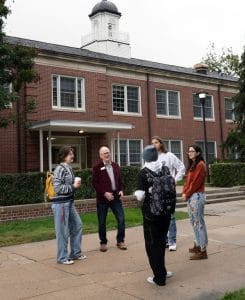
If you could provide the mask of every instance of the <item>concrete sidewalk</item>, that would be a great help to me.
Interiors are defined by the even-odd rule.
[[[0,248],[0,300],[29,299],[43,300],[56,299],[118,299],[169,299],[173,300],[198,299],[215,299],[227,291],[245,287],[245,201],[239,201],[230,203],[207,205],[206,210],[206,219],[209,237],[209,259],[202,261],[189,261],[188,249],[193,243],[193,233],[188,220],[178,221],[178,252],[167,252],[166,259],[168,269],[174,272],[174,277],[168,280],[166,287],[159,287],[148,284],[145,280],[151,273],[144,250],[142,227],[127,229],[127,239],[128,251],[123,252],[115,248],[115,232],[109,232],[110,248],[107,253],[99,253],[98,248],[98,239],[96,234],[85,236],[83,241],[84,251],[89,258],[84,261],[80,261],[71,266],[56,265],[54,257],[56,250],[55,241],[50,241]]]

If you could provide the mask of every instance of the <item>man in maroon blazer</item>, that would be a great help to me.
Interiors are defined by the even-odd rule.
[[[122,250],[127,250],[127,249],[124,243],[125,235],[125,222],[124,213],[121,200],[120,198],[123,196],[120,169],[119,165],[111,161],[111,156],[110,149],[104,146],[100,148],[99,153],[101,161],[93,167],[93,171],[92,182],[94,187],[96,191],[97,207],[97,212],[99,227],[100,251],[105,252],[107,251],[106,223],[107,214],[109,208],[111,209],[116,218],[118,227],[117,238],[117,247]]]

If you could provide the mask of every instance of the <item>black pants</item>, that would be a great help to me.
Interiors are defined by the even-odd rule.
[[[154,282],[159,285],[165,285],[167,271],[165,265],[165,245],[166,237],[168,232],[171,216],[172,215],[166,215],[168,216],[157,217],[151,220],[144,217],[143,226],[144,230],[145,246],[149,261],[152,270],[154,275]]]
[[[121,201],[120,199],[116,199],[109,202],[102,203],[98,203],[97,206],[97,213],[99,225],[99,233],[100,243],[103,244],[107,244],[106,229],[106,220],[109,207],[110,208],[115,216],[116,217],[118,230],[117,235],[117,243],[124,242],[125,236],[125,220],[124,213]]]

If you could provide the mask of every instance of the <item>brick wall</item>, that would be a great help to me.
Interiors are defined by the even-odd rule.
[[[132,75],[131,78],[108,75],[107,73],[92,72],[79,69],[72,69],[46,65],[35,65],[39,75],[39,81],[27,86],[23,92],[25,99],[29,97],[35,97],[37,104],[37,111],[27,116],[28,120],[33,122],[53,119],[54,120],[76,120],[122,122],[132,123],[135,127],[133,130],[125,130],[120,133],[121,138],[130,138],[143,139],[145,145],[149,143],[149,136],[158,135],[165,139],[178,139],[183,141],[183,153],[185,153],[188,146],[196,140],[203,140],[203,126],[202,122],[193,120],[192,97],[192,93],[202,90],[196,87],[198,82],[190,83],[176,84],[156,82],[150,81],[150,121],[148,117],[147,92],[147,83],[146,79],[135,79]],[[18,163],[21,159],[22,171],[39,171],[39,138],[37,132],[26,131],[21,137],[21,142],[22,156],[18,159],[17,152],[17,135],[15,126],[11,126],[7,129],[0,129],[0,173],[16,172]],[[52,86],[51,84],[52,74],[57,74],[71,76],[81,77],[85,79],[85,98],[86,112],[76,112],[58,111],[52,110]],[[141,96],[142,116],[113,115],[112,110],[112,83],[118,83],[136,85],[141,86]],[[218,157],[221,157],[221,127],[222,123],[224,139],[229,131],[234,125],[225,121],[224,112],[224,97],[233,95],[228,92],[221,92],[221,107],[219,107],[218,98],[218,90],[209,90],[207,85],[205,91],[214,96],[214,101],[215,121],[208,121],[207,126],[208,140],[216,141],[217,147]],[[155,88],[157,88],[180,91],[180,101],[181,119],[156,118]],[[110,133],[103,135],[89,135],[88,152],[88,167],[91,167],[96,161],[98,157],[97,151],[99,146],[103,143],[110,145],[110,139],[116,137],[116,133]],[[46,171],[48,162],[46,132],[44,135],[44,168]],[[66,131],[65,135],[79,135],[75,132],[67,133]],[[151,132],[149,132],[148,122],[151,122]],[[220,114],[222,118],[220,121]]]
[[[17,220],[27,220],[37,218],[52,216],[51,203],[42,203],[40,204],[20,205],[16,206],[12,206],[0,207],[0,223]],[[87,200],[79,200],[75,201],[76,209],[77,207],[78,212],[84,212],[82,213],[91,212],[96,212],[96,203],[95,199],[89,199]],[[137,202],[133,196],[125,196],[123,200],[123,206],[131,208],[133,207],[137,207]]]

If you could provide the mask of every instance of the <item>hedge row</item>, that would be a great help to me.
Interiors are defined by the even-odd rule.
[[[45,188],[45,173],[24,173],[22,174],[0,174],[0,206],[4,206],[24,204],[28,204],[39,203],[44,202]],[[85,169],[83,170],[75,171],[75,176],[78,176],[82,178],[82,185],[80,189],[76,192],[76,199],[86,199],[95,197],[95,192],[92,186],[92,169]],[[124,193],[128,195],[132,194],[135,189],[136,185],[136,180],[139,168],[135,167],[122,167],[121,170]]]
[[[214,186],[223,187],[227,187],[241,185],[245,185],[245,163],[216,163],[211,165],[211,179],[212,183]]]
[[[45,175],[42,173],[26,173],[24,174],[0,174],[0,206],[15,205],[22,204],[26,204],[39,203],[44,201],[44,193]]]

